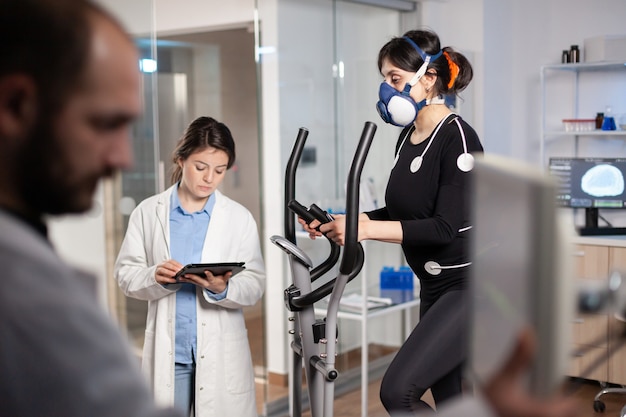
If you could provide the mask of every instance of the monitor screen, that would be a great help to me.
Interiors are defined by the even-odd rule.
[[[557,180],[558,187],[557,194],[557,205],[565,207],[580,208],[615,209],[621,209],[626,207],[626,191],[625,187],[626,179],[626,158],[551,158],[549,162],[549,171]]]
[[[580,235],[626,235],[626,227],[615,227],[609,223],[599,214],[599,210],[610,209],[626,209],[626,158],[590,158],[552,157],[549,162],[549,172],[557,181],[557,191],[556,200],[558,206],[574,208],[581,208],[585,210],[585,225],[577,228]],[[604,226],[599,226],[599,217],[608,224]]]

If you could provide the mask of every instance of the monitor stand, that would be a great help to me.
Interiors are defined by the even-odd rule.
[[[578,228],[579,235],[584,236],[598,236],[621,235],[626,235],[626,227],[598,227],[598,219],[599,215],[598,212],[599,208],[585,208],[585,226]]]

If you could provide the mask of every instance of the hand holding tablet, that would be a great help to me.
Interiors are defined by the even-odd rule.
[[[189,264],[183,267],[174,277],[177,282],[182,282],[181,279],[185,274],[193,274],[204,278],[206,276],[204,271],[209,271],[216,276],[225,274],[228,272],[232,272],[231,277],[245,269],[245,262],[222,262],[220,263],[209,263]]]

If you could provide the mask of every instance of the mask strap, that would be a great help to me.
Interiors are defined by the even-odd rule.
[[[414,86],[425,73],[429,64],[431,56],[427,56],[422,65],[408,83],[411,87]]]
[[[425,73],[430,62],[433,62],[440,57],[444,52],[440,50],[436,55],[430,55],[424,52],[413,40],[408,37],[404,36],[403,39],[413,46],[423,60],[423,63],[415,74],[409,82],[409,86],[414,86]]]

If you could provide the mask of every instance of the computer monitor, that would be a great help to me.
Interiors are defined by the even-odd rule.
[[[549,160],[549,173],[556,178],[558,186],[556,199],[559,206],[585,209],[585,226],[577,229],[581,235],[617,235],[626,234],[626,228],[619,228],[610,226],[600,227],[598,222],[600,209],[626,209],[626,158],[590,158],[554,157]]]
[[[573,279],[570,273],[573,253],[570,228],[566,225],[565,214],[557,210],[555,203],[556,182],[541,170],[513,159],[492,155],[477,156],[472,176],[472,222],[470,291],[472,304],[470,348],[470,372],[479,384],[485,381],[499,369],[513,351],[519,333],[526,325],[534,328],[537,344],[537,351],[528,376],[528,388],[537,395],[548,395],[563,382],[569,363],[570,324],[574,313]]]

